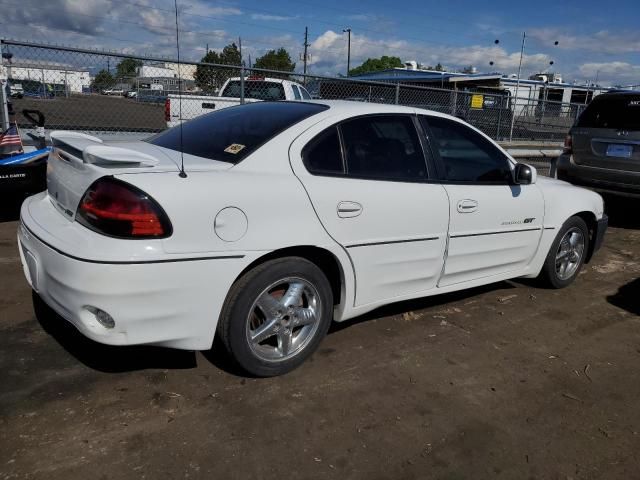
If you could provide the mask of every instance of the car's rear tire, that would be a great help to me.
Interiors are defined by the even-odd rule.
[[[268,261],[247,272],[232,286],[226,301],[218,324],[217,333],[231,359],[245,372],[251,375],[262,377],[282,375],[298,367],[315,351],[328,330],[333,317],[333,299],[331,286],[323,272],[313,263],[301,257],[288,257]]]
[[[547,285],[555,289],[563,288],[571,284],[579,274],[588,252],[589,244],[589,233],[588,228],[584,220],[576,215],[568,219],[560,229],[549,251],[539,278]]]

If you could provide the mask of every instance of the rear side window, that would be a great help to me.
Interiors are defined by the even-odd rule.
[[[462,123],[439,117],[423,117],[422,121],[428,124],[428,128],[432,134],[431,142],[438,152],[444,167],[447,179],[456,182],[491,183],[511,183],[511,170],[507,158],[488,140]]]
[[[285,92],[282,84],[275,82],[246,80],[244,83],[245,92],[244,97],[262,100],[286,100]],[[225,97],[239,98],[241,95],[241,83],[238,79],[237,81],[230,81],[223,91],[220,96]]]
[[[331,127],[313,140],[303,151],[303,161],[308,171],[313,174],[326,174],[330,175],[343,174],[344,170],[341,151],[339,135],[336,127]]]
[[[257,102],[223,109],[196,118],[183,124],[182,131],[180,125],[165,131],[147,140],[151,144],[180,152],[181,136],[184,153],[214,160],[237,163],[275,136],[295,124],[328,108],[324,105],[296,102]]]
[[[301,98],[300,92],[297,86],[296,85],[292,85],[293,93],[294,93],[294,97],[296,100],[300,100]]]
[[[607,95],[606,94],[597,97],[592,101],[580,117],[577,123],[577,127],[590,128],[601,128],[621,130],[636,131],[640,131],[640,95]]]
[[[412,118],[406,115],[381,115],[361,117],[344,122],[340,125],[343,141],[347,170],[347,174],[354,177],[401,181],[420,181],[427,178],[426,162]]]

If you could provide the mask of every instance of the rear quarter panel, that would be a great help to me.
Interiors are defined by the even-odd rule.
[[[276,250],[292,247],[311,246],[322,248],[332,253],[340,263],[344,279],[344,297],[347,305],[352,304],[355,293],[353,271],[347,254],[326,232],[318,220],[306,192],[291,170],[288,157],[288,150],[292,137],[287,134],[284,138],[267,143],[238,165],[223,171],[202,170],[198,171],[187,171],[187,178],[180,178],[176,173],[119,175],[118,178],[131,183],[151,195],[164,209],[174,227],[172,237],[162,240],[163,250],[169,254],[198,255],[206,256],[218,253],[233,253],[246,255],[254,259]],[[226,241],[218,235],[216,227],[218,214],[228,208],[240,210],[246,219],[246,232],[236,241]],[[342,309],[336,311],[336,319],[340,320]]]

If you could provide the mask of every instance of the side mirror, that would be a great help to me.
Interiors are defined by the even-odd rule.
[[[514,174],[515,184],[523,185],[534,184],[537,178],[537,172],[535,168],[527,164],[518,163],[515,167]]]

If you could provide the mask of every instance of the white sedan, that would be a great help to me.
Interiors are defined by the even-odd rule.
[[[166,131],[144,142],[104,143],[98,138],[71,132],[53,132],[47,191],[27,199],[22,206],[18,238],[26,279],[40,298],[90,339],[112,345],[151,344],[183,349],[209,350],[216,334],[238,365],[253,376],[279,375],[299,366],[317,347],[333,321],[341,322],[392,302],[459,290],[517,277],[540,277],[556,289],[570,284],[601,243],[608,222],[600,195],[557,180],[537,177],[535,168],[518,163],[484,134],[454,117],[419,109],[362,103],[359,102],[260,102],[220,110]]]

